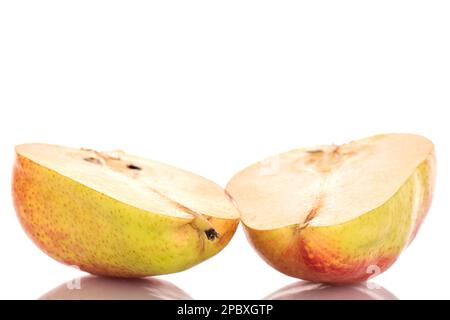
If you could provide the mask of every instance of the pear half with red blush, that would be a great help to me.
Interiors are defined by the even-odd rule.
[[[421,136],[409,134],[383,134],[337,146],[319,146],[289,151],[259,162],[239,172],[228,182],[227,191],[238,207],[247,236],[252,245],[264,260],[281,272],[293,277],[316,282],[343,284],[364,281],[376,274],[382,273],[391,266],[416,235],[431,204],[435,179],[435,160],[434,147],[431,141]]]
[[[96,275],[131,278],[173,273],[187,269],[215,255],[223,249],[231,239],[239,223],[239,214],[221,187],[209,180],[181,169],[169,165],[120,152],[102,152],[86,149],[76,149],[44,144],[24,144],[16,147],[16,159],[13,175],[13,199],[20,222],[31,239],[48,255],[65,264],[76,266],[82,270]]]

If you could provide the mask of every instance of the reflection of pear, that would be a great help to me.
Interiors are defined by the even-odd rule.
[[[39,300],[188,300],[192,299],[189,295],[179,288],[169,282],[163,280],[151,278],[152,279],[122,279],[106,278],[90,276],[86,276],[61,285],[42,296]]]
[[[397,297],[385,289],[377,285],[364,283],[354,285],[338,286],[333,286],[322,284],[300,281],[282,288],[265,298],[268,300],[398,300]]]

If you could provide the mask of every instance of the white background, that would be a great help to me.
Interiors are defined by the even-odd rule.
[[[449,298],[450,188],[450,68],[450,3],[446,1],[217,1],[90,1],[0,1],[0,8],[0,272],[0,298],[36,299],[55,287],[83,273],[61,265],[45,255],[26,237],[18,222],[11,202],[10,185],[14,145],[29,142],[42,142],[102,149],[118,149],[182,167],[207,177],[223,185],[239,169],[266,156],[297,147],[325,143],[341,143],[373,134],[388,132],[410,132],[425,135],[435,142],[438,158],[438,182],[432,209],[416,240],[402,255],[395,265],[374,281],[399,298]],[[185,272],[162,277],[197,299],[261,298],[297,280],[280,274],[264,263],[247,243],[240,227],[229,246],[217,256]]]

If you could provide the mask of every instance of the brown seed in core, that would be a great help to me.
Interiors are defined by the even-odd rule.
[[[142,168],[138,166],[131,164],[130,164],[126,166],[128,167],[126,168],[133,170],[140,170],[138,171],[142,170]]]

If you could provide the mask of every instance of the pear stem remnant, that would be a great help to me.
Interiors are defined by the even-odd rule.
[[[212,228],[207,230],[206,229],[205,234],[209,241],[210,239],[211,241],[217,239],[215,238],[219,238],[219,233],[214,229]]]
[[[297,230],[301,230],[307,227],[311,221],[315,218],[322,207],[323,205],[323,197],[322,195],[318,197],[314,205],[311,209],[306,217],[302,223],[298,224],[298,226]]]
[[[189,208],[176,201],[163,193],[153,188],[149,187],[150,190],[159,195],[180,209],[192,215],[194,219],[191,224],[196,229],[202,232],[204,232],[208,240],[212,241],[220,237],[220,234],[216,231],[212,225],[204,215]]]

